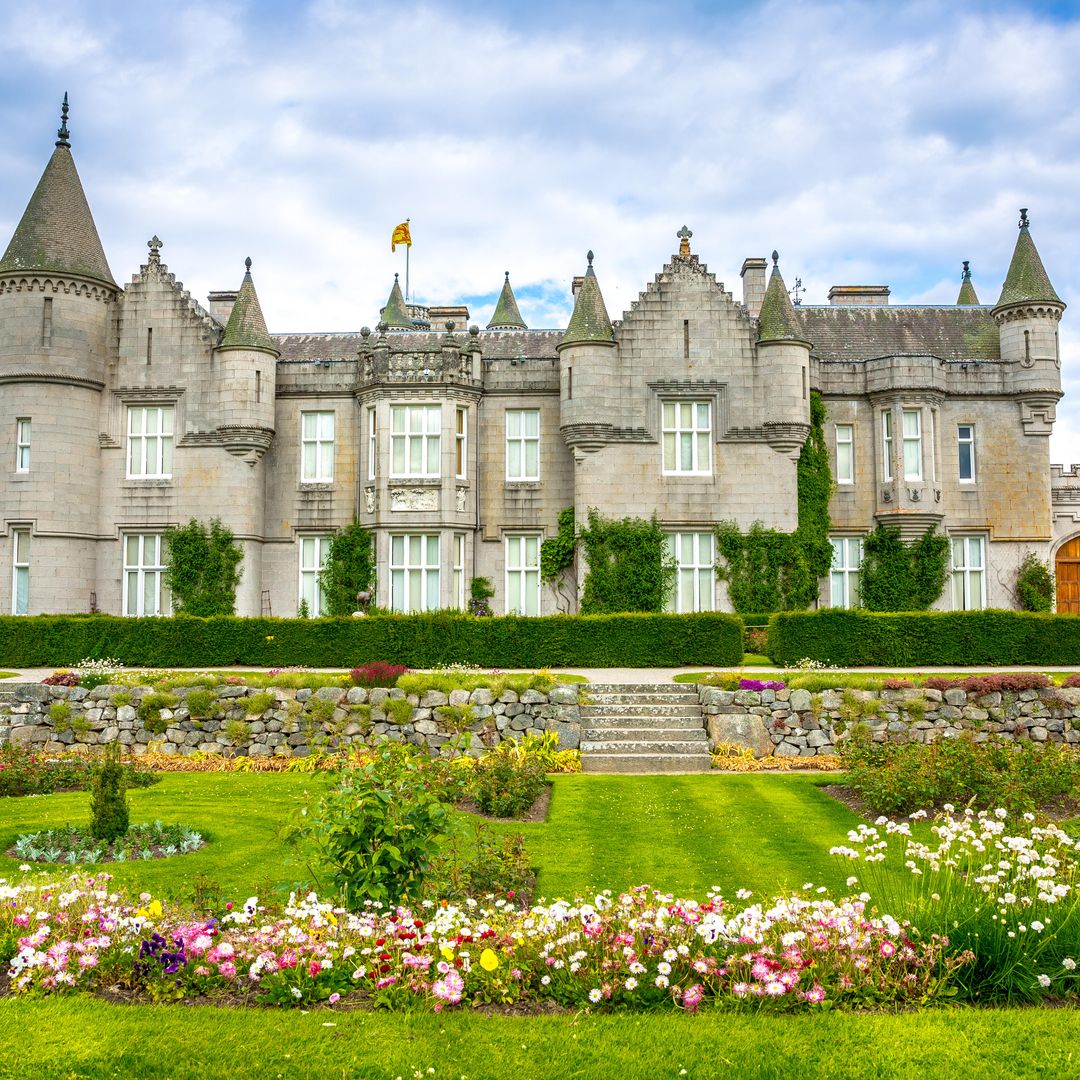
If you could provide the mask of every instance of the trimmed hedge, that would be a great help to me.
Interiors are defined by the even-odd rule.
[[[1080,616],[999,610],[960,612],[915,612],[893,613],[827,609],[814,612],[791,612],[774,614],[769,625],[769,657],[777,665],[792,665],[805,657],[842,666],[995,665],[1074,665],[1080,662]]]
[[[347,668],[376,659],[422,668],[453,662],[501,668],[732,665],[742,662],[741,622],[736,616],[714,613],[683,615],[655,614],[473,618],[461,615],[436,613],[423,615],[304,619],[218,617],[205,619],[186,617],[146,618],[67,616],[0,617],[0,664],[15,667],[59,666],[90,657],[110,657],[130,666],[207,668],[241,664],[263,667],[301,666]]]

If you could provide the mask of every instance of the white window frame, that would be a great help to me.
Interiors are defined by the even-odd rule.
[[[12,604],[11,609],[13,615],[29,615],[31,529],[27,528],[13,528],[12,533]],[[20,582],[24,583],[20,591]],[[20,604],[20,593],[23,598]]]
[[[452,583],[454,607],[462,611],[466,609],[465,577],[465,558],[466,536],[462,533],[455,533],[452,540],[453,548]]]
[[[892,457],[893,438],[892,423],[892,409],[887,409],[881,413],[882,427],[882,477],[884,482],[891,482],[893,478]]]
[[[983,535],[950,535],[950,548],[953,610],[983,610],[987,605],[986,586],[986,540]],[[977,564],[970,559],[973,544],[978,553]],[[960,557],[958,561],[958,546]]]
[[[468,411],[466,407],[458,406],[455,411],[455,475],[457,479],[466,479],[468,474]]]
[[[165,537],[160,533],[126,533],[121,535],[122,553],[122,611],[125,616],[137,617],[167,615],[171,613],[171,596],[164,582],[165,560]],[[147,588],[148,579],[153,589],[153,610],[146,610]],[[136,556],[133,562],[129,557],[129,542],[136,541]],[[148,541],[154,541],[150,559],[147,553]],[[132,598],[132,584],[136,593]]]
[[[708,400],[694,399],[661,399],[661,446],[663,475],[688,476],[706,476],[712,474],[713,402]],[[689,439],[690,467],[682,467],[684,439]],[[683,409],[690,408],[690,424],[686,425]],[[702,409],[704,409],[705,424],[701,425]]]
[[[126,451],[127,479],[172,479],[173,449],[175,430],[175,407],[170,404],[155,405],[127,405],[127,446]],[[154,421],[154,427],[150,427],[150,421]]]
[[[438,609],[440,605],[440,537],[438,533],[413,533],[409,534],[391,534],[389,538],[390,548],[389,566],[390,572],[390,609],[402,613],[419,612]],[[413,602],[413,583],[417,585],[417,603]]]
[[[541,614],[540,597],[540,546],[543,538],[537,533],[506,534],[504,543],[505,561],[504,565],[505,583],[505,613],[537,617]],[[530,558],[530,540],[535,544],[534,560]],[[516,605],[511,604],[511,595],[516,595],[520,602]]]
[[[305,410],[300,412],[300,480],[302,484],[334,483],[336,421],[335,411],[317,410]]]
[[[441,454],[442,406],[437,404],[411,405],[398,404],[390,406],[391,418],[391,478],[438,478],[441,474]]]
[[[16,454],[15,473],[20,474],[25,474],[30,472],[31,436],[32,422],[30,417],[21,417],[16,419]]]
[[[836,474],[836,481],[838,485],[852,485],[854,481],[854,425],[837,423],[834,427]],[[846,468],[842,468],[841,448],[846,449]]]
[[[922,432],[922,412],[918,409],[901,409],[901,432],[903,451],[903,479],[907,482],[920,482],[924,478],[922,447],[923,443]],[[910,417],[914,422],[914,433],[909,435],[907,422]],[[909,447],[913,451],[912,456],[914,467],[909,470]]]
[[[863,537],[835,536],[829,538],[833,551],[830,569],[830,606],[840,608],[854,608],[860,605],[861,565],[863,557]]]
[[[689,613],[715,610],[715,541],[712,532],[680,531],[666,534],[668,552],[675,566],[675,585],[668,603],[668,610],[678,613]]]
[[[368,445],[368,480],[376,480],[377,454],[377,416],[375,407],[369,407],[367,411]]]
[[[299,553],[298,608],[301,601],[307,600],[309,617],[321,617],[325,612],[325,603],[319,578],[319,574],[325,567],[330,535],[299,536]],[[313,555],[311,559],[307,558],[308,551]]]
[[[957,423],[957,463],[959,484],[975,484],[977,479],[976,436],[976,430],[975,423]],[[964,476],[964,467],[963,450],[966,446],[969,451],[969,458],[968,462],[970,475]],[[967,435],[963,435],[966,429]]]
[[[540,481],[540,408],[506,409],[505,414],[505,440],[506,480],[510,482],[523,482]],[[530,450],[533,459],[530,463]]]

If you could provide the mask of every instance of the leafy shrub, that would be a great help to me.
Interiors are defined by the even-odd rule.
[[[744,641],[744,648],[746,652],[761,655],[768,655],[768,627],[750,626],[745,628]]]
[[[1025,556],[1018,570],[1016,584],[1016,596],[1023,610],[1035,612],[1049,612],[1053,610],[1055,587],[1054,579],[1048,564],[1038,559],[1034,553],[1029,551]]]
[[[473,577],[470,581],[470,598],[468,606],[469,615],[480,618],[486,618],[493,617],[494,613],[491,607],[490,600],[494,595],[494,590],[489,579],[485,577]]]
[[[413,705],[405,698],[389,698],[382,704],[389,722],[400,725],[404,725],[410,722],[413,714]]]
[[[484,897],[492,894],[519,901],[530,893],[536,878],[521,834],[498,834],[482,821],[472,823],[471,835],[463,835],[464,829],[452,834],[442,854],[434,861],[425,892],[434,899],[449,900]]]
[[[66,701],[59,701],[51,704],[49,708],[49,718],[57,732],[62,732],[70,729],[71,705]]]
[[[376,571],[376,560],[372,534],[354,518],[351,524],[339,530],[330,537],[323,566],[318,575],[325,614],[329,616],[350,616],[357,608],[357,593],[369,591],[374,583]]]
[[[1022,672],[997,675],[971,676],[953,678],[930,676],[923,681],[923,687],[945,691],[951,689],[959,689],[972,694],[982,694],[994,692],[1008,692],[1015,693],[1027,690],[1048,688],[1054,685],[1052,681],[1047,675],[1037,672]]]
[[[126,778],[120,759],[119,744],[113,742],[107,748],[103,762],[94,772],[91,784],[91,832],[94,837],[105,842],[112,842],[125,835],[129,826],[129,814],[126,796]]]
[[[519,752],[513,744],[504,743],[477,761],[468,782],[467,791],[484,813],[496,817],[517,817],[523,815],[532,805],[543,791],[546,781],[544,763],[539,755]]]
[[[863,539],[863,558],[860,568],[860,598],[863,606],[872,611],[918,611],[927,609],[940,597],[948,572],[949,541],[932,526],[921,538],[908,543],[901,540],[899,530],[880,524]]]
[[[400,677],[409,671],[408,667],[384,661],[372,661],[355,668],[350,672],[350,677],[354,685],[370,688],[375,687],[393,688]]]
[[[168,719],[161,717],[161,711],[175,709],[179,703],[179,698],[171,693],[154,691],[144,695],[137,709],[137,714],[147,730],[154,734],[163,734],[168,726]]]
[[[1080,673],[1072,673],[1074,674],[1067,675],[1060,684],[1062,688],[1080,688]]]
[[[81,753],[46,755],[23,746],[8,744],[0,748],[0,796],[14,796],[48,794],[58,791],[77,790],[88,790],[99,759]],[[158,782],[161,778],[142,767],[138,764],[124,763],[125,779],[128,787],[147,787]]]
[[[655,516],[648,520],[640,518],[606,519],[591,507],[588,512],[588,525],[580,533],[580,541],[585,553],[588,566],[581,597],[581,611],[585,614],[597,614],[627,612],[662,612],[674,586],[675,567],[668,545],[668,536]]]
[[[65,671],[57,671],[41,680],[43,685],[58,685],[72,687],[80,685],[80,677],[77,672]]]
[[[230,530],[217,518],[212,519],[209,526],[193,518],[186,525],[167,528],[164,535],[169,557],[164,577],[171,591],[175,613],[199,617],[232,615],[235,609],[235,594],[241,575],[239,567],[243,559],[243,553]]]

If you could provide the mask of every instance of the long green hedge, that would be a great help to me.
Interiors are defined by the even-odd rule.
[[[769,622],[769,656],[777,665],[791,665],[806,657],[842,666],[995,665],[1074,665],[1080,662],[1080,616],[997,610],[962,612],[883,613],[828,609],[814,612],[776,613]]]
[[[347,667],[377,659],[418,667],[457,662],[504,668],[533,668],[549,666],[632,667],[739,664],[742,656],[741,623],[737,617],[714,612],[689,615],[647,614],[477,618],[448,614],[312,619],[235,618],[140,618],[68,616],[0,617],[0,666],[29,667],[73,664],[86,657],[112,657],[125,664],[153,667],[205,667],[241,664],[264,667],[294,666]]]

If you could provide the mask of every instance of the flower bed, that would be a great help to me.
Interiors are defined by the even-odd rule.
[[[205,841],[201,834],[182,825],[166,825],[159,821],[150,824],[132,825],[121,838],[107,842],[93,836],[90,827],[70,826],[20,835],[7,853],[10,857],[34,862],[91,865],[102,862],[120,862],[139,859],[165,858],[195,851],[205,846]]]
[[[0,796],[16,796],[49,794],[59,791],[80,791],[89,789],[93,771],[100,762],[94,755],[80,754],[47,753],[40,749],[34,750],[18,745],[0,746]],[[125,765],[125,783],[130,788],[149,787],[161,779],[151,771],[128,761]]]

